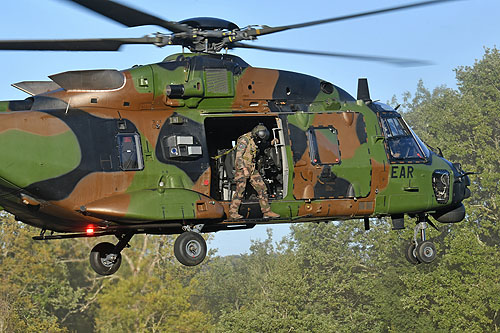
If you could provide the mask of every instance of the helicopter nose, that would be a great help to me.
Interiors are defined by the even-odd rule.
[[[471,192],[469,187],[471,183],[468,175],[473,173],[468,173],[463,171],[461,165],[455,162],[452,166],[454,177],[454,181],[451,187],[451,197],[452,195],[451,205],[431,215],[438,221],[444,223],[454,223],[462,221],[465,217],[466,212],[464,204],[461,202],[471,196]],[[445,173],[440,170],[436,173]]]

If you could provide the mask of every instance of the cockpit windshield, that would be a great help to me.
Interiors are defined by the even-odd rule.
[[[388,152],[391,159],[400,161],[404,160],[419,161],[424,161],[430,156],[430,152],[423,142],[419,139],[398,113],[393,110],[390,112],[383,112],[379,113],[380,119],[387,145]],[[389,108],[389,106],[383,105]],[[388,111],[386,108],[384,111]]]

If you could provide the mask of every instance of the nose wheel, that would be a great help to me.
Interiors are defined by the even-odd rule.
[[[436,249],[434,243],[430,241],[426,241],[419,243],[416,249],[416,255],[419,260],[424,263],[429,263],[433,262],[436,257]]]
[[[407,246],[405,252],[405,256],[409,263],[416,265],[421,263],[421,261],[417,258],[416,251],[416,247],[414,242],[412,240]]]
[[[427,216],[419,216],[417,223],[414,230],[414,235],[413,239],[410,243],[406,248],[405,255],[406,259],[411,263],[415,265],[422,263],[426,263],[427,264],[432,262],[435,260],[437,252],[435,246],[433,242],[426,239],[426,230],[429,224],[438,230],[436,226],[429,220]],[[417,240],[418,237],[421,240]]]

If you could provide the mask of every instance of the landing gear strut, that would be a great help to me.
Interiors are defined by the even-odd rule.
[[[417,223],[414,229],[414,235],[413,239],[407,247],[406,246],[405,256],[408,261],[413,264],[425,263],[429,263],[433,262],[436,257],[436,249],[434,243],[426,239],[426,230],[429,224],[437,229],[434,225],[428,218],[426,215],[420,215],[418,219]],[[420,241],[417,241],[419,233],[420,235]]]
[[[103,242],[96,245],[92,250],[90,254],[90,264],[96,273],[105,276],[114,274],[119,269],[122,260],[121,256],[121,252],[125,247],[129,247],[129,242],[135,233],[129,231],[128,233],[116,234],[119,240],[116,246],[108,242]],[[206,256],[207,252],[207,245],[200,233],[204,225],[201,224],[193,226],[183,226],[184,232],[178,236],[174,244],[174,254],[178,261],[184,265],[189,266],[194,266],[200,264]]]
[[[124,248],[128,246],[128,243],[134,234],[135,233],[128,233],[126,234],[121,234],[119,237],[118,235],[119,241],[115,246],[111,243],[107,242],[103,242],[98,244],[91,250],[90,257],[90,264],[96,273],[105,276],[114,274],[119,268],[121,264],[121,252]]]

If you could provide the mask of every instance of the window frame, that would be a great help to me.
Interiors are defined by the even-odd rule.
[[[139,133],[118,133],[116,136],[117,148],[118,152],[119,164],[121,171],[139,171],[144,169],[144,163],[142,151],[141,139]],[[123,137],[131,137],[134,143],[136,160],[135,160],[137,167],[131,168],[126,167],[124,162],[123,153]]]
[[[379,119],[381,127],[385,140],[386,153],[391,163],[426,163],[430,157],[428,150],[423,148],[421,140],[415,134],[402,117],[397,113],[393,114],[381,113]],[[394,156],[391,143],[402,139],[410,139],[417,152],[417,156],[399,158]],[[390,123],[395,121],[397,122],[405,134],[403,135],[399,133],[395,134],[393,132],[393,127]],[[401,132],[398,128],[396,132]]]
[[[331,126],[312,126],[308,128],[307,133],[309,151],[309,155],[311,162],[311,164],[316,165],[336,165],[341,164],[342,159],[341,158],[340,144],[338,136],[338,131],[335,127]],[[333,135],[334,133],[336,140],[336,145],[337,155],[336,157],[337,161],[333,162],[323,162],[320,154],[320,150],[318,147],[317,137],[316,134],[316,130],[324,130],[326,129],[330,130]]]

